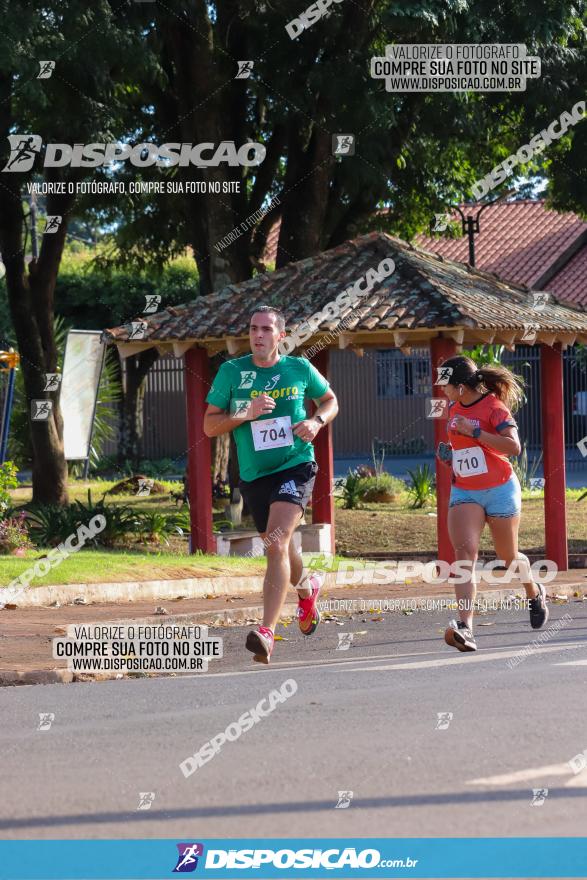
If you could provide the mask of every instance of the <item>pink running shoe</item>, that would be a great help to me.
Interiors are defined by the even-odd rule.
[[[259,626],[256,630],[250,631],[247,636],[246,643],[246,648],[254,654],[254,660],[262,663],[269,664],[272,651],[274,647],[274,634],[270,628],[263,626]]]
[[[318,596],[323,583],[323,577],[318,574],[312,574],[309,579],[309,583],[312,589],[311,595],[306,598],[298,598],[298,607],[297,612],[299,627],[302,633],[307,636],[312,634],[317,628],[321,618],[320,613],[317,607]]]

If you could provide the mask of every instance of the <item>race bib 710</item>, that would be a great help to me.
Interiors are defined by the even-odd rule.
[[[464,477],[480,475],[488,472],[487,462],[482,447],[478,446],[473,446],[462,449],[453,449],[452,463],[454,472],[457,476]]]

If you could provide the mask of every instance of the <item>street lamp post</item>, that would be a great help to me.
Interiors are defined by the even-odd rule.
[[[508,197],[513,194],[516,190],[510,189],[493,201],[483,204],[475,215],[465,215],[459,205],[447,205],[446,207],[458,212],[461,218],[463,236],[464,235],[468,236],[469,265],[475,268],[475,241],[474,236],[480,233],[480,228],[479,219],[482,212],[487,208]]]

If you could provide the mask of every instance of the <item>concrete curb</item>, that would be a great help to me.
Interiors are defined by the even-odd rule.
[[[0,603],[14,601],[18,608],[48,606],[56,602],[60,604],[72,604],[75,598],[83,596],[87,604],[108,602],[174,599],[178,597],[193,598],[204,598],[209,595],[216,596],[234,595],[235,589],[235,575],[225,575],[217,577],[195,578],[133,582],[56,585],[28,589],[14,599],[2,595],[4,591],[0,588]],[[252,593],[262,593],[263,575],[238,577],[239,590]]]
[[[0,670],[0,686],[10,686],[36,684],[71,683],[74,679],[74,674],[66,669],[57,668],[49,670],[45,669],[35,670],[30,670],[22,672],[11,670]]]
[[[3,602],[14,603],[18,608],[45,607],[58,603],[62,605],[72,604],[76,598],[82,597],[86,600],[84,604],[95,604],[113,602],[131,602],[147,600],[170,600],[178,598],[198,598],[231,596],[235,594],[237,579],[239,593],[263,594],[263,575],[238,576],[234,574],[214,577],[110,583],[55,585],[28,589],[14,599],[2,595],[4,590],[0,588],[0,609]],[[324,590],[342,590],[353,588],[353,584],[336,584],[336,572],[325,572]],[[578,581],[571,584],[562,584],[556,589],[584,588],[584,583]],[[512,589],[500,592],[512,594]],[[409,589],[408,583],[402,585]],[[381,583],[375,586],[385,586]]]

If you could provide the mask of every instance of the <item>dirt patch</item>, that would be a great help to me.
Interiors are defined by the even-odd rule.
[[[104,493],[106,495],[136,495],[139,491],[145,485],[149,487],[149,494],[159,495],[164,494],[168,494],[168,490],[165,486],[153,479],[141,474],[136,474],[117,483]]]

